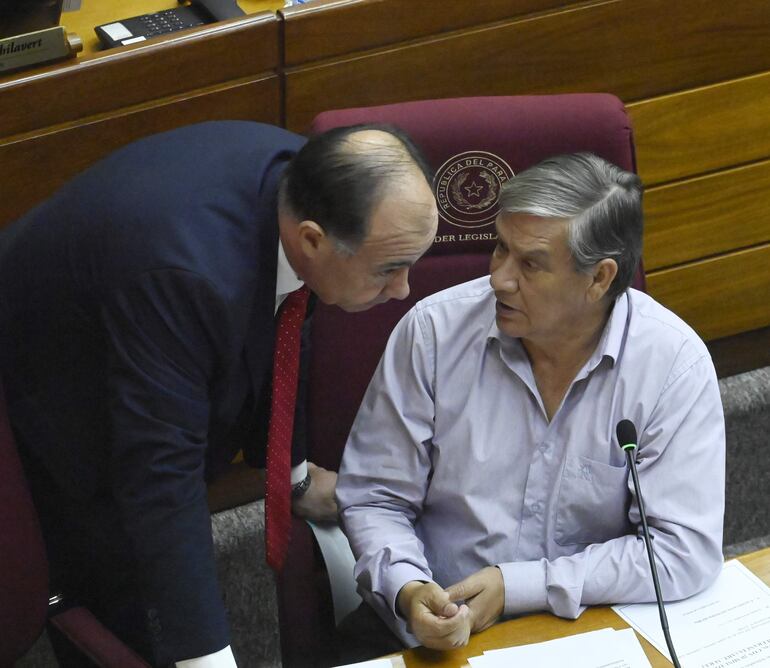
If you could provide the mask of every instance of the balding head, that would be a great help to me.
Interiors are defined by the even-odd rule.
[[[285,213],[298,221],[312,220],[317,223],[344,248],[354,252],[368,236],[372,214],[387,194],[395,190],[409,190],[410,186],[422,188],[431,181],[431,175],[424,159],[414,144],[402,131],[390,126],[360,125],[333,129],[312,137],[294,158],[287,169],[282,185],[280,206]]]

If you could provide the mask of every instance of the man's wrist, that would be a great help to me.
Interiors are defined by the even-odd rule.
[[[398,596],[404,586],[413,581],[424,584],[433,580],[432,575],[429,570],[423,570],[410,563],[405,562],[401,562],[391,565],[385,574],[383,574],[382,585],[378,593],[382,595],[386,602],[391,612],[395,617],[400,615],[398,604]]]
[[[302,497],[308,490],[310,486],[311,482],[311,474],[308,472],[305,477],[305,478],[295,484],[292,485],[291,492],[292,499],[297,499]]]
[[[413,581],[407,582],[400,590],[396,599],[396,606],[397,610],[404,619],[408,619],[411,606],[411,600],[415,591],[425,583],[421,581]]]
[[[308,473],[308,465],[306,460],[304,460],[291,468],[290,481],[292,486],[300,482],[305,479]]]

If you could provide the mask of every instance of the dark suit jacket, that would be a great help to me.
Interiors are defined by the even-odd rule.
[[[156,659],[159,663],[213,652],[228,643],[228,632],[215,570],[205,483],[244,446],[253,461],[263,454],[254,448],[266,431],[265,390],[269,390],[273,346],[277,250],[276,189],[281,172],[305,139],[281,129],[249,122],[213,122],[185,127],[134,142],[96,164],[0,235],[0,351],[12,425],[67,493],[87,500],[109,489],[115,498],[142,577],[142,602],[153,623]],[[295,446],[294,464],[305,457]]]

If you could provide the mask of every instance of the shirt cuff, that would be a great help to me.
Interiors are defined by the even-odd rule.
[[[387,574],[383,579],[382,595],[385,599],[391,611],[396,617],[400,618],[401,616],[396,604],[398,595],[403,586],[412,581],[416,581],[429,582],[433,581],[432,575],[409,563],[401,562],[388,567]]]
[[[291,478],[290,476],[292,486],[302,481],[307,477],[308,471],[307,461],[306,460],[291,468]]]
[[[175,662],[176,668],[237,668],[235,660],[230,645],[215,653],[201,657]]]
[[[514,562],[498,564],[504,579],[504,615],[513,615],[528,612],[547,610],[546,567],[546,560],[538,561]]]

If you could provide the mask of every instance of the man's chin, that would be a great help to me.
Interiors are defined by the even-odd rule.
[[[352,313],[362,312],[370,309],[389,300],[385,299],[376,299],[362,304],[343,305],[339,305],[344,311]]]
[[[509,319],[498,316],[496,318],[496,324],[499,331],[505,335],[514,338],[521,338],[523,334],[523,329],[520,327],[513,326]]]

